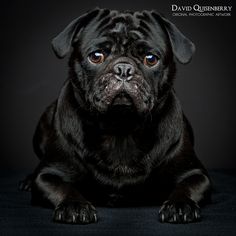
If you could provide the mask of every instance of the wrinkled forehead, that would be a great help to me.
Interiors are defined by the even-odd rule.
[[[115,11],[103,10],[103,12],[100,12],[86,27],[83,31],[82,36],[85,40],[81,40],[85,43],[84,47],[89,49],[93,46],[95,50],[104,45],[110,42],[112,44],[117,44],[125,46],[129,46],[133,43],[148,44],[145,46],[156,49],[164,51],[165,53],[166,49],[167,36],[161,25],[160,20],[156,19],[151,13],[146,11],[142,12],[130,12],[122,13]]]

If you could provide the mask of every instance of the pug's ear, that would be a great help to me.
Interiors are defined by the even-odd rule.
[[[184,36],[176,26],[168,20],[162,16],[161,16],[156,12],[152,12],[153,17],[160,20],[161,19],[168,34],[171,44],[173,53],[178,61],[183,64],[186,64],[190,62],[195,51],[195,46],[191,40]]]
[[[69,52],[73,42],[74,38],[76,35],[83,28],[98,14],[100,10],[99,8],[96,8],[92,10],[75,19],[60,33],[52,40],[52,47],[54,52],[58,58],[62,58],[66,56]]]

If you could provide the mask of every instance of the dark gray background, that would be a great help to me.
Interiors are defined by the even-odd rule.
[[[37,159],[33,152],[31,142],[33,133],[38,120],[45,107],[57,97],[61,86],[67,75],[66,69],[67,59],[59,60],[55,57],[51,49],[50,41],[58,33],[73,19],[89,9],[97,6],[115,9],[129,9],[134,10],[155,9],[162,13],[177,25],[196,45],[197,50],[191,64],[185,66],[179,64],[177,78],[175,85],[178,95],[182,103],[184,111],[191,122],[195,132],[196,150],[199,157],[208,168],[219,168],[223,167],[236,168],[235,147],[235,98],[236,94],[235,67],[235,32],[234,16],[230,17],[171,17],[171,4],[183,4],[200,3],[200,1],[174,0],[132,1],[124,0],[108,1],[92,0],[76,1],[21,1],[1,1],[1,40],[1,74],[0,85],[1,119],[0,123],[1,127],[1,165],[11,169],[31,167],[37,165]],[[232,1],[225,1],[203,1],[204,5],[232,5]]]

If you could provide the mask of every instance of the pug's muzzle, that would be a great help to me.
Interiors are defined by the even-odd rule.
[[[154,97],[152,93],[151,88],[147,82],[144,78],[142,72],[138,68],[134,61],[127,57],[120,57],[112,62],[108,65],[105,71],[98,79],[93,88],[94,93],[93,94],[92,101],[94,105],[101,112],[106,112],[110,107],[114,108],[119,106],[123,106],[132,110],[135,110],[140,113],[144,113],[151,110],[153,107],[154,101]]]

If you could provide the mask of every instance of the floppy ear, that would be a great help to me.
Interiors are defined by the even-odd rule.
[[[74,38],[78,32],[90,22],[92,18],[93,18],[98,14],[99,10],[99,8],[95,8],[95,9],[90,11],[75,19],[60,33],[52,40],[52,47],[54,52],[58,58],[62,58],[66,56],[69,52]]]
[[[153,12],[153,16],[157,19],[158,18],[162,20],[164,24],[164,26],[168,34],[171,44],[173,52],[176,58],[180,63],[185,64],[190,62],[193,55],[195,51],[195,46],[191,40],[190,40],[182,34],[176,26],[168,20],[162,16],[155,12]]]

